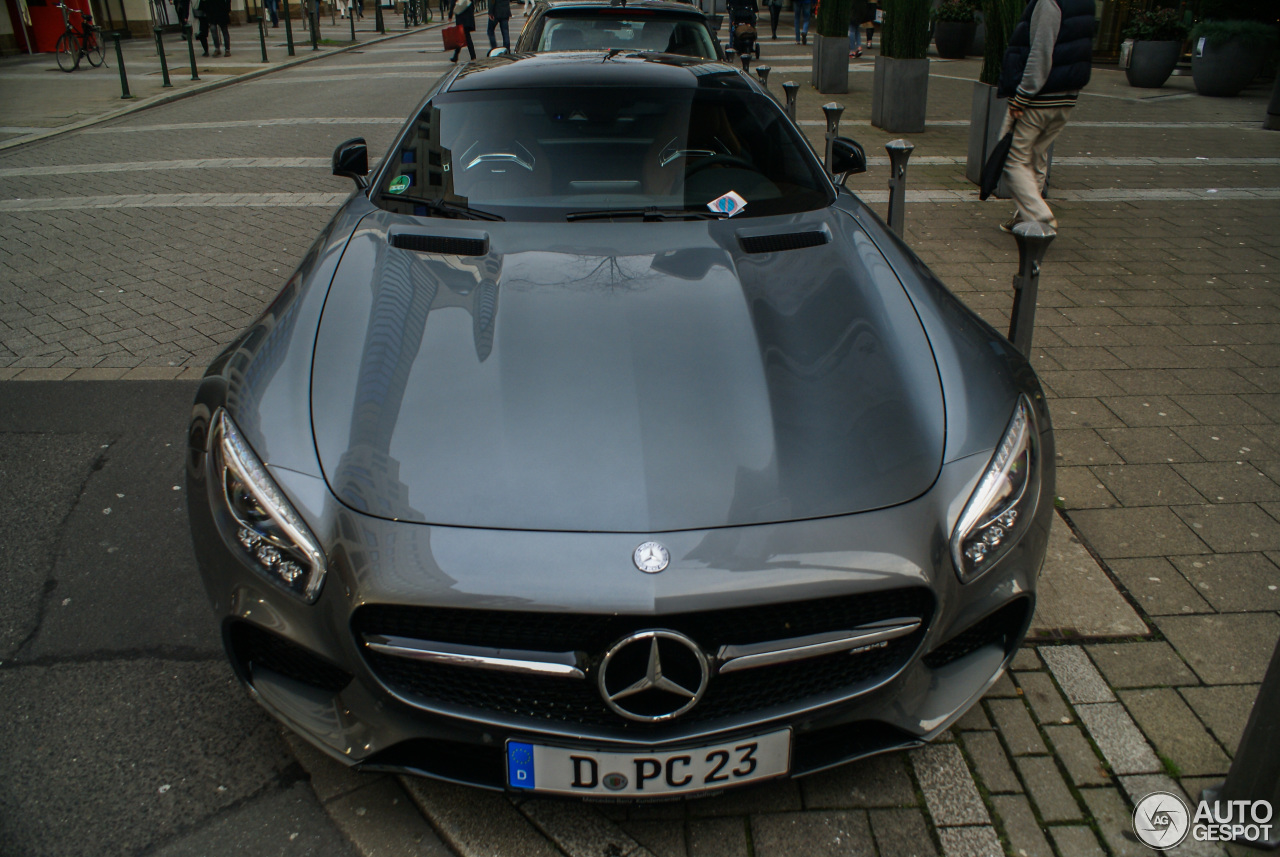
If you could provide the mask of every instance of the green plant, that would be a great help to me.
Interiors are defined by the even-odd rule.
[[[974,21],[976,9],[974,0],[945,0],[932,10],[931,16],[935,22],[946,22],[969,23]]]
[[[1220,48],[1229,43],[1237,44],[1248,50],[1270,51],[1277,45],[1277,32],[1275,26],[1253,21],[1237,20],[1218,21],[1214,20],[1203,20],[1196,24],[1191,33],[1192,39],[1206,38],[1211,47]]]
[[[986,29],[984,62],[980,76],[981,82],[994,86],[998,84],[1003,62],[1003,57],[1013,30],[1022,14],[1024,5],[1021,0],[981,0]]]
[[[853,0],[820,0],[814,15],[814,26],[817,34],[827,37],[847,37],[850,24],[850,19]]]
[[[929,0],[881,0],[884,11],[884,21],[881,42],[883,56],[901,59],[925,59],[930,38],[929,19]]]
[[[1138,41],[1184,41],[1188,34],[1188,28],[1177,11],[1170,9],[1138,12],[1130,19],[1123,32],[1123,38]]]
[[[1182,777],[1182,771],[1179,765],[1166,755],[1160,753],[1159,757],[1166,774],[1174,779],[1178,779]]]

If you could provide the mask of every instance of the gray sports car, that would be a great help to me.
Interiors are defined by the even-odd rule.
[[[932,739],[959,717],[999,676],[1028,628],[1052,515],[1053,441],[1042,389],[1024,357],[950,293],[842,182],[866,162],[856,142],[837,140],[826,167],[760,84],[726,64],[683,57],[612,52],[508,56],[463,66],[436,83],[369,180],[363,140],[339,146],[333,168],[358,184],[272,304],[210,367],[199,389],[189,433],[188,509],[200,565],[235,671],[262,706],[332,757],[370,770],[405,771],[497,789],[628,799],[691,793],[808,772]]]

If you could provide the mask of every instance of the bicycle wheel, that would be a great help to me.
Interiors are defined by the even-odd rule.
[[[79,59],[79,44],[73,33],[66,31],[56,41],[56,51],[58,64],[61,70],[70,73],[77,67]]]
[[[86,33],[85,39],[85,48],[86,56],[90,64],[95,68],[103,65],[105,61],[104,42],[103,35],[99,29],[95,28]]]

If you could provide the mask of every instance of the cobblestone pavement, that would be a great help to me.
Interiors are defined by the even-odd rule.
[[[430,782],[351,774],[293,742],[320,800],[361,850],[396,849],[395,826],[370,825],[373,809],[414,805],[459,854],[682,855],[1134,855],[1149,853],[1127,834],[1134,800],[1159,787],[1193,796],[1226,773],[1280,627],[1280,134],[1260,130],[1269,88],[1257,85],[1237,99],[1201,99],[1183,76],[1156,92],[1130,89],[1115,69],[1099,68],[1056,147],[1050,200],[1061,226],[1043,269],[1033,359],[1053,402],[1062,515],[1152,627],[1150,638],[1033,639],[991,693],[938,744],[805,778],[696,801],[627,807],[521,800]],[[191,378],[273,295],[350,184],[327,175],[327,157],[338,141],[360,133],[380,152],[429,81],[447,66],[433,32],[370,46],[0,154],[0,379]],[[995,226],[1008,216],[1008,203],[981,204],[962,174],[974,60],[932,64],[928,131],[915,136],[906,215],[908,242],[955,292],[998,328],[1007,325],[1016,248]],[[873,166],[849,186],[883,212],[887,133],[868,127],[870,62],[852,67],[843,130],[865,144]],[[807,80],[808,53],[784,37],[763,43],[772,83]],[[818,141],[824,97],[802,85],[800,123]],[[1221,854],[1219,847],[1186,845],[1177,854]]]

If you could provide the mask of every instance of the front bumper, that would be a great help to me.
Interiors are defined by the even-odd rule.
[[[1052,513],[1052,479],[1045,480],[1034,526],[1011,552],[978,580],[961,586],[949,564],[946,527],[928,522],[953,521],[986,462],[985,455],[945,466],[933,491],[902,507],[834,519],[660,535],[672,554],[671,566],[660,575],[643,575],[629,565],[633,545],[648,538],[629,534],[569,534],[487,531],[402,524],[361,515],[336,503],[318,479],[277,471],[272,473],[292,500],[314,522],[332,563],[319,601],[307,606],[261,579],[234,554],[218,531],[199,467],[189,470],[189,504],[193,536],[207,590],[222,621],[228,653],[241,680],[263,707],[337,760],[367,769],[408,772],[489,788],[505,788],[507,739],[616,752],[681,750],[790,727],[793,737],[791,775],[812,773],[853,759],[926,742],[951,725],[998,678],[1029,626]],[[506,611],[513,615],[563,613],[631,617],[637,625],[659,628],[692,611],[760,610],[781,603],[872,597],[887,590],[927,592],[930,601],[925,625],[897,659],[846,687],[702,720],[689,716],[655,727],[509,710],[434,698],[429,683],[406,688],[371,658],[353,621],[367,605]],[[530,557],[555,557],[560,566],[520,574]],[[476,670],[477,686],[492,676]]]

